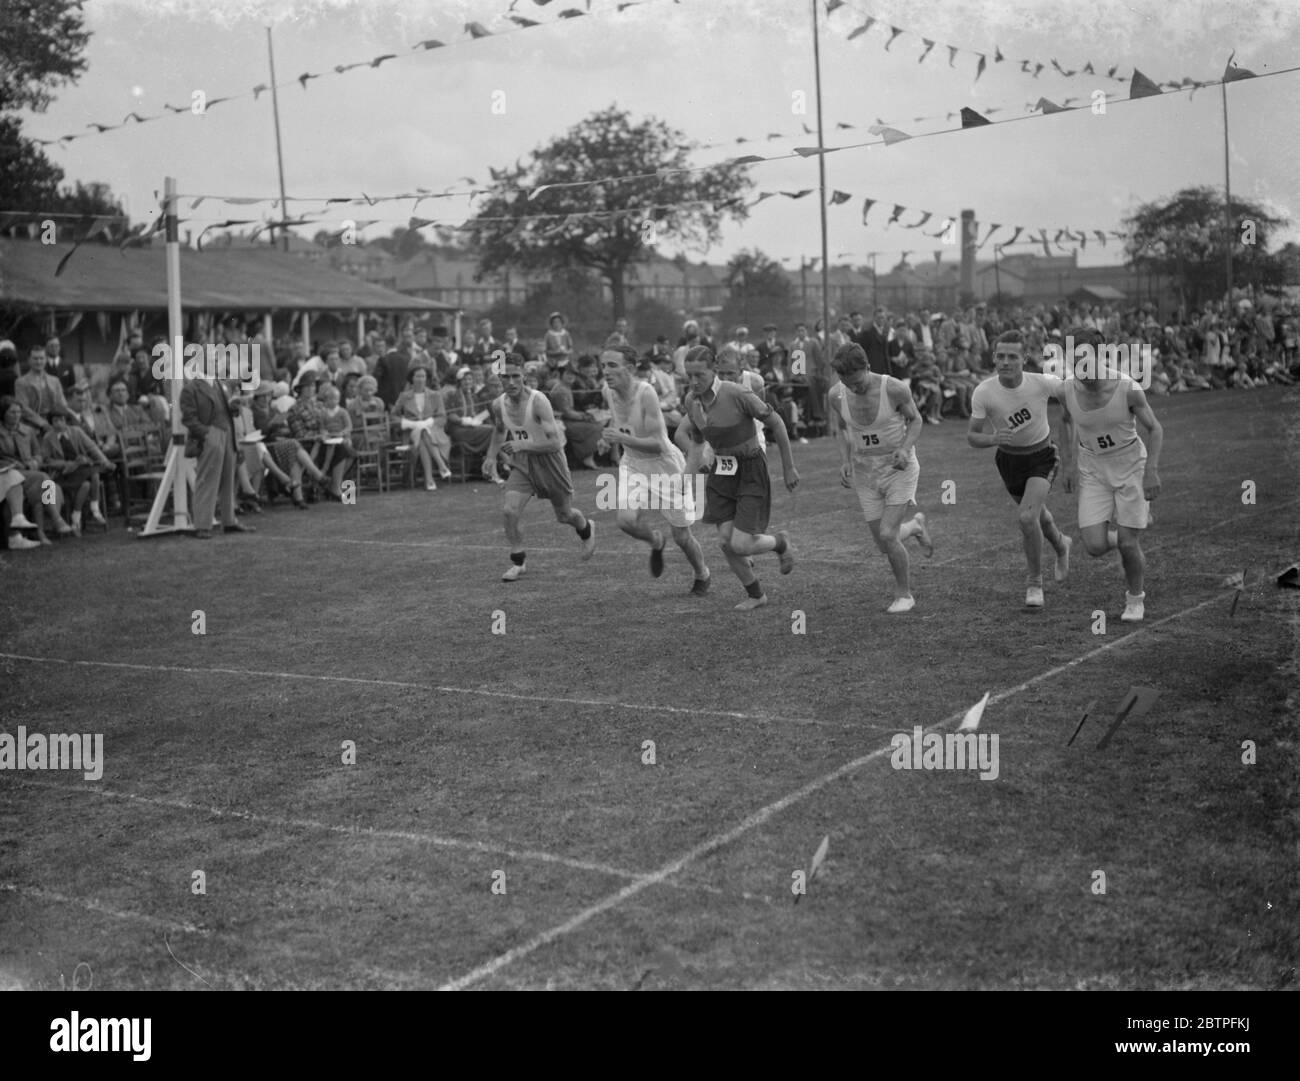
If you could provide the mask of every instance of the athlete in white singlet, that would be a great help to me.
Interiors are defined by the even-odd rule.
[[[485,477],[496,481],[496,456],[503,451],[513,454],[512,467],[504,488],[505,529],[510,545],[511,565],[503,575],[502,581],[515,581],[524,573],[526,555],[519,520],[522,510],[533,496],[550,500],[557,520],[574,528],[583,544],[583,561],[590,559],[595,547],[594,524],[572,505],[573,484],[564,455],[564,439],[545,394],[524,386],[523,359],[516,354],[509,354],[500,363],[500,376],[506,391],[490,405],[495,428],[484,464]]]
[[[704,595],[708,590],[710,575],[699,544],[689,528],[704,510],[696,505],[694,495],[694,474],[687,474],[685,456],[669,439],[658,395],[652,386],[636,377],[637,354],[630,346],[608,346],[599,357],[606,383],[604,398],[613,418],[601,436],[606,443],[619,445],[624,449],[619,463],[617,517],[620,530],[651,545],[650,572],[654,578],[662,575],[665,540],[661,532],[640,523],[641,510],[658,511],[669,524],[674,540],[683,551],[695,572],[691,595]]]
[[[910,590],[910,561],[903,542],[914,534],[927,557],[934,551],[923,513],[918,513],[904,521],[915,501],[920,469],[914,445],[924,425],[907,386],[897,379],[871,372],[863,347],[849,342],[838,349],[831,365],[841,378],[828,392],[829,415],[841,452],[841,483],[855,489],[875,544],[888,559],[896,581],[896,597],[886,611],[897,614],[912,610],[916,604]]]
[[[1075,341],[1074,378],[1066,378],[1062,400],[1066,430],[1063,449],[1064,487],[1067,493],[1077,488],[1079,524],[1086,550],[1098,558],[1118,547],[1127,583],[1123,621],[1134,622],[1144,619],[1144,582],[1145,560],[1140,545],[1140,534],[1150,523],[1149,501],[1159,494],[1158,462],[1163,442],[1163,429],[1151,410],[1143,389],[1128,377],[1100,369],[1097,360],[1103,340],[1102,334],[1082,327],[1070,331]],[[1147,446],[1137,433],[1138,424],[1145,430]]]
[[[975,448],[996,447],[995,463],[1008,492],[1019,506],[1019,523],[1028,571],[1025,605],[1037,609],[1044,605],[1041,566],[1043,537],[1056,551],[1055,580],[1062,583],[1068,575],[1071,540],[1060,532],[1045,504],[1061,460],[1051,437],[1047,405],[1050,398],[1061,399],[1062,381],[1050,376],[1024,372],[1023,337],[1019,331],[1008,331],[999,337],[993,351],[996,375],[979,383],[972,396],[968,443]]]

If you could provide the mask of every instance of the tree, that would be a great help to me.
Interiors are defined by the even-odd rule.
[[[727,333],[737,324],[749,325],[752,341],[758,341],[762,336],[750,320],[761,324],[771,322],[783,327],[791,320],[794,305],[793,286],[778,262],[756,249],[752,251],[742,250],[728,262],[726,283],[729,289],[729,297],[721,314],[722,325]]]
[[[0,112],[10,112],[26,108],[42,113],[52,100],[54,87],[75,81],[87,68],[83,53],[91,35],[82,29],[81,4],[62,0],[8,0],[0,6],[0,38],[4,43],[4,63],[0,65]]]
[[[1232,245],[1234,285],[1270,285],[1278,272],[1278,257],[1267,254],[1268,241],[1278,228],[1288,224],[1285,218],[1275,217],[1256,204],[1234,197],[1229,207],[1230,233],[1225,232],[1223,196],[1213,187],[1184,188],[1166,201],[1144,204],[1124,221],[1130,234],[1125,251],[1134,265],[1169,277],[1177,287],[1184,306],[1199,306],[1203,299],[1224,294],[1228,245]]]
[[[629,113],[612,107],[594,114],[532,154],[530,161],[490,172],[494,182],[470,226],[470,236],[479,253],[479,276],[507,267],[526,269],[575,268],[597,272],[609,286],[614,317],[625,314],[625,276],[629,267],[647,261],[655,245],[669,239],[700,250],[718,242],[724,216],[742,220],[747,214],[741,200],[752,184],[741,168],[724,166],[692,171],[688,159],[696,145],[654,117],[634,123]],[[605,178],[636,178],[588,186],[564,187]],[[538,192],[544,185],[561,185]]]
[[[10,114],[25,108],[41,113],[49,105],[55,88],[73,81],[87,69],[83,53],[91,35],[82,29],[81,3],[64,0],[8,0],[0,6],[0,41],[4,41],[4,62],[0,64],[0,207],[84,216],[81,221],[59,218],[59,235],[64,239],[83,234],[91,216],[121,214],[121,207],[106,184],[95,182],[60,191],[64,173],[35,142],[22,136],[20,119]]]

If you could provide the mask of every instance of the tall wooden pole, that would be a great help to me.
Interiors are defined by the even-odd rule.
[[[280,124],[272,42],[272,28],[267,26],[268,52],[270,67],[270,78],[275,130],[282,220],[289,220],[285,187]],[[287,254],[289,250],[289,234],[287,228],[281,228],[280,233],[283,249]]]
[[[1232,301],[1233,279],[1233,250],[1236,240],[1231,214],[1231,202],[1228,111],[1225,81],[1221,83],[1224,133],[1225,200],[1224,209],[1226,285],[1226,302],[1230,313]]]
[[[817,7],[818,0],[811,0],[816,90],[820,217],[821,239],[822,320],[825,339],[822,344],[824,360],[829,360],[831,328],[829,314],[830,309],[827,222],[827,203],[823,125],[819,37]]]

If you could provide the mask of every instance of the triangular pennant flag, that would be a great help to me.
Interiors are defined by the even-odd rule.
[[[1077,73],[1074,71],[1065,71],[1056,59],[1051,59],[1050,63],[1055,70],[1063,76],[1070,77]]]
[[[891,25],[890,27],[891,35],[884,49],[888,51],[894,41],[904,30]]]
[[[444,43],[436,39],[428,39],[418,43],[412,49],[422,49],[429,50],[444,47]]]
[[[935,233],[924,235],[931,237],[940,237],[947,233],[952,224],[956,220],[950,217],[945,220],[944,225]]]
[[[123,124],[130,120],[133,120],[137,123],[141,123],[145,122],[145,118],[140,117],[138,113],[134,112],[130,112],[124,117]]]
[[[464,27],[465,32],[469,33],[472,38],[476,40],[487,36],[491,36],[491,32],[486,29],[479,22],[467,22]]]
[[[1232,63],[1235,56],[1235,49],[1228,59],[1221,82],[1228,83],[1245,79],[1257,77],[1255,72],[1246,69],[1237,67]]]
[[[746,155],[732,160],[723,164],[734,165],[744,165],[762,162],[768,160],[764,157],[759,155]]]
[[[845,0],[827,0],[826,5],[826,12],[828,16],[840,7],[844,5]]]
[[[835,126],[837,130],[852,130],[854,126],[851,124],[844,122],[837,122]]]
[[[958,728],[958,732],[974,731],[978,728],[990,697],[990,692],[986,691],[982,698],[968,710]]]
[[[991,237],[997,230],[1001,228],[1001,225],[994,223],[990,227],[983,240],[977,247],[977,250],[986,245]]]
[[[790,199],[795,200],[805,197],[813,191],[813,189],[806,189],[795,192],[782,191],[780,194]]]
[[[923,62],[932,50],[936,44],[933,40],[926,38],[921,38],[926,47],[918,59],[918,63]]]
[[[943,250],[935,250],[934,255],[936,266],[937,270],[941,264],[943,254]]]
[[[968,107],[961,108],[961,125],[963,129],[979,126],[987,125],[993,123],[986,118]]]
[[[948,46],[949,56],[949,64],[950,68],[954,66],[956,57],[959,51],[957,47],[952,46]]]
[[[874,24],[877,20],[873,17],[868,17],[862,26],[858,27],[849,34],[847,40],[852,40],[868,31]]]
[[[910,139],[911,136],[892,127],[877,124],[879,125],[873,125],[868,129],[871,134],[878,135],[882,137],[886,145],[891,145],[897,142]]]
[[[1087,238],[1086,231],[1080,230],[1077,236],[1081,250],[1086,250]]]
[[[850,193],[845,192],[838,190],[832,192],[827,205],[838,205],[849,201],[852,197]]]
[[[999,47],[995,45],[995,52],[994,59],[995,63],[999,63],[1004,62],[1005,58],[1001,52]]]
[[[1130,99],[1144,97],[1161,95],[1162,91],[1155,83],[1135,68],[1130,85]]]
[[[984,54],[979,54],[979,61],[977,67],[977,72],[975,81],[977,82],[985,70],[987,65],[987,61]]]
[[[887,227],[898,221],[902,214],[906,208],[900,204],[895,204],[891,215],[886,224]]]
[[[226,97],[222,97],[209,99],[206,101],[205,108],[209,110],[220,104],[221,104],[234,99],[228,96]]]
[[[538,22],[521,16],[509,15],[510,20],[523,28],[534,27],[540,25]]]
[[[1045,115],[1065,111],[1065,109],[1044,97],[1041,97],[1033,108],[1040,111]]]
[[[776,192],[760,192],[757,199],[749,205],[752,207],[756,206],[767,199],[775,196]]]
[[[253,88],[253,92],[255,101],[260,97],[260,93],[268,90],[270,88],[265,84],[259,84]]]
[[[1095,233],[1103,247],[1106,245],[1106,235],[1103,231],[1097,230],[1093,232]]]
[[[1051,254],[1050,245],[1045,229],[1039,229],[1039,239],[1042,244],[1045,256],[1050,258]]]
[[[1003,247],[1011,246],[1015,244],[1023,231],[1024,231],[1024,227],[1017,226],[1015,232],[1010,240],[1001,245]]]
[[[905,228],[912,229],[919,228],[928,223],[929,219],[933,216],[933,213],[928,211],[923,211],[920,219],[915,223],[911,225],[904,225]]]
[[[569,19],[582,16],[586,13],[578,9],[571,8],[560,12],[558,17],[564,19]]]
[[[317,74],[307,73],[302,73],[297,79],[304,90],[306,89],[307,82],[312,79],[315,79],[321,77]]]
[[[1037,63],[1033,72],[1033,77],[1037,78],[1045,66],[1041,63]]]
[[[1083,73],[1088,74],[1095,74],[1095,72],[1091,61],[1088,61],[1082,70]]]
[[[865,226],[867,222],[868,215],[872,207],[877,200],[870,198],[865,198],[862,213],[862,224]]]
[[[372,68],[376,68],[380,67],[382,63],[388,60],[396,58],[396,54],[387,54],[376,57],[368,63]]]
[[[842,148],[794,147],[793,152],[797,155],[805,158],[821,154],[828,154]]]
[[[353,64],[341,65],[336,65],[333,70],[338,74],[343,74],[358,67],[365,66],[366,62],[358,62]]]

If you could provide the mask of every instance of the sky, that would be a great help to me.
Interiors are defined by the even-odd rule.
[[[308,70],[329,76],[279,90],[285,177],[292,212],[321,209],[323,197],[466,187],[464,177],[481,181],[609,104],[658,118],[701,144],[785,132],[796,138],[694,152],[701,166],[740,153],[784,153],[816,142],[800,130],[816,124],[811,10],[803,0],[654,0],[617,12],[617,0],[592,0],[590,16],[558,21],[558,12],[586,0],[513,0],[515,13],[545,24],[521,31],[506,19],[511,0],[88,0],[88,70],[75,85],[61,87],[46,113],[26,116],[26,135],[52,138],[190,101],[194,89],[219,98],[269,82],[266,27],[273,28],[277,80],[285,84]],[[863,265],[874,250],[882,272],[910,248],[916,264],[944,247],[930,236],[947,216],[972,207],[981,222],[1045,229],[1119,230],[1124,214],[1190,185],[1224,185],[1223,111],[1219,87],[1126,103],[1127,85],[1087,76],[1025,75],[1015,62],[991,63],[995,47],[1010,58],[1142,73],[1157,81],[1220,78],[1229,55],[1259,75],[1300,65],[1300,5],[1288,0],[1094,0],[945,0],[943,6],[854,0],[828,15],[819,7],[824,121],[828,147],[871,140],[866,126],[882,121],[915,136],[955,126],[945,119],[914,121],[968,107],[1016,122],[827,154],[827,189],[851,193],[850,202],[828,208],[830,262]],[[276,196],[279,192],[270,94],[223,103],[200,117],[187,112],[46,148],[70,180],[107,182],[137,221],[149,219],[168,174],[186,195]],[[1300,71],[1229,86],[1232,191],[1295,221],[1280,237],[1300,240],[1300,81]],[[741,249],[759,249],[792,267],[821,253],[817,198],[765,200],[742,223],[726,223],[720,244],[686,256],[722,263]],[[817,158],[764,162],[749,169],[756,191],[817,188]],[[341,228],[344,219],[384,218],[361,236],[385,235],[412,215],[411,202],[338,209],[309,230]],[[193,233],[221,219],[269,216],[269,209],[186,199],[181,208]],[[1090,99],[1096,89],[1112,98],[1105,111],[1032,116],[1026,107],[1042,97]],[[468,197],[421,203],[418,215],[462,222],[472,211]],[[884,227],[895,202],[936,215],[922,231]],[[1079,259],[1085,266],[1120,261],[1119,243],[1090,243]],[[335,76],[331,68],[393,52],[399,59]],[[966,50],[950,66],[946,44],[988,53],[990,65],[976,82],[976,56]],[[475,42],[463,29],[472,19],[495,34]],[[408,53],[428,37],[448,42],[447,48]],[[885,204],[861,222],[865,196]],[[887,51],[887,23],[905,29]],[[869,15],[880,23],[849,41]],[[939,42],[923,62],[923,37]]]

